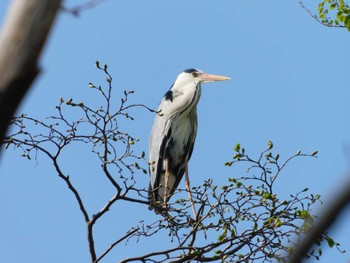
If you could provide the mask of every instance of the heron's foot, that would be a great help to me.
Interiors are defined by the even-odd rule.
[[[162,208],[165,210],[169,209],[168,208],[168,204],[169,203],[165,202],[162,204]]]

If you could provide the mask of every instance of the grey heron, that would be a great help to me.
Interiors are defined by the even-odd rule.
[[[196,220],[196,214],[190,189],[190,184],[188,174],[188,162],[191,157],[195,141],[197,130],[197,107],[201,94],[201,84],[209,82],[228,80],[229,78],[225,76],[207,74],[197,69],[188,69],[179,74],[175,82],[165,94],[159,105],[158,113],[155,118],[150,135],[149,148],[150,181],[149,190],[150,209],[154,208],[158,212],[167,207],[167,203],[185,174],[185,184],[191,204],[195,220]]]

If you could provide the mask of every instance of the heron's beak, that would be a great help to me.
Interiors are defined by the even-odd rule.
[[[200,77],[201,81],[205,82],[209,82],[220,81],[229,80],[230,78],[225,76],[215,75],[203,73],[201,75],[200,73],[199,79]]]

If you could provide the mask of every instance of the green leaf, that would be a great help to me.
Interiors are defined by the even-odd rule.
[[[312,151],[311,156],[315,156],[318,152],[317,150],[313,152]]]
[[[277,218],[274,223],[275,227],[278,227],[282,226],[283,222],[282,224],[282,220],[281,222],[279,218]]]
[[[226,162],[225,161],[224,166],[231,166],[232,164],[232,162]]]
[[[331,238],[329,237],[327,237],[325,238],[327,242],[329,247],[331,248],[335,245],[335,241]]]
[[[234,178],[229,178],[229,180],[228,178],[229,182],[234,182],[235,184],[237,180]]]
[[[270,193],[266,193],[262,195],[262,197],[267,199],[271,199],[271,194]]]
[[[343,22],[344,20],[343,11],[338,11],[337,13],[337,17],[339,21]]]
[[[244,257],[244,255],[242,254],[237,254],[237,257],[240,259]]]
[[[301,211],[299,210],[298,209],[298,213],[302,219],[306,220],[310,222],[312,222],[314,219],[310,213],[306,210]]]
[[[329,8],[331,9],[329,10],[333,10],[336,6],[336,3],[332,3],[334,4],[331,4]]]
[[[304,210],[303,212],[302,210],[300,214],[301,218],[306,219],[310,217],[310,215],[308,211]]]
[[[234,150],[237,152],[241,151],[240,150],[240,146],[241,146],[239,143],[235,145]]]
[[[344,20],[344,24],[348,29],[350,26],[350,15],[349,15],[345,17]]]
[[[237,153],[239,154],[235,154],[233,157],[233,159],[241,160],[239,159],[242,157],[241,154]]]
[[[271,140],[269,140],[268,143],[268,148],[269,150],[273,148],[273,144]]]

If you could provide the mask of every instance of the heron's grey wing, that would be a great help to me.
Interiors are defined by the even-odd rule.
[[[161,112],[156,115],[152,128],[149,141],[149,159],[151,179],[150,185],[154,191],[159,185],[160,177],[162,173],[163,167],[162,169],[164,158],[164,152],[161,148],[166,144],[167,136],[169,132],[170,126],[168,121],[167,121],[169,117],[168,110],[171,106],[171,102],[164,97],[159,106],[158,111],[161,110]]]
[[[151,184],[153,188],[157,187],[156,182],[157,180],[159,183],[159,177],[162,172],[162,164],[164,160],[164,151],[161,151],[162,145],[164,148],[166,143],[169,138],[169,132],[171,128],[172,119],[173,119],[179,109],[179,108],[183,107],[184,102],[176,99],[182,94],[175,93],[170,89],[164,96],[158,108],[158,113],[155,118],[152,128],[149,141],[149,159],[151,179]]]
[[[184,152],[188,153],[187,160],[188,161],[189,161],[192,155],[193,150],[195,142],[198,126],[197,115],[196,108],[195,110],[194,108],[189,117],[191,123],[192,131],[189,135],[187,143],[186,147],[185,145],[186,151]],[[171,193],[171,196],[175,190],[178,186],[185,172],[185,165],[186,158],[184,158],[184,162],[183,162],[174,170],[177,170],[177,175]]]

